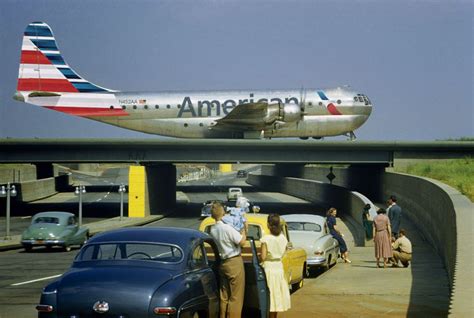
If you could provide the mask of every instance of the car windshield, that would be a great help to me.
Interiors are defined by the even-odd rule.
[[[60,224],[60,222],[59,218],[55,217],[50,217],[44,216],[42,217],[38,217],[33,220],[33,222],[34,224],[39,223],[45,223],[56,224]]]
[[[178,247],[173,245],[165,244],[135,243],[137,242],[120,242],[116,243],[107,243],[86,245],[77,257],[76,261],[116,260],[135,260],[150,261],[166,263],[178,263],[182,261],[183,257],[183,251]]]
[[[288,228],[291,232],[292,230],[303,231],[308,231],[321,232],[322,228],[319,224],[307,222],[287,222]]]

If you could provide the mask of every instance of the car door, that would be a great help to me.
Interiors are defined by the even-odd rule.
[[[67,244],[79,244],[79,239],[77,235],[78,229],[78,225],[76,221],[74,216],[69,216],[67,222],[66,228],[69,234],[68,235],[65,239],[68,241]]]
[[[217,317],[219,312],[219,303],[220,299],[219,294],[219,280],[218,265],[220,261],[218,250],[216,244],[211,240],[204,240],[194,247],[192,254],[190,267],[194,269],[196,274],[200,276],[199,280],[202,290],[208,301],[206,310],[210,317]]]
[[[260,264],[256,246],[254,239],[250,238],[249,241],[251,253],[252,253],[251,260],[244,263],[245,271],[245,292],[243,313],[242,317],[254,317],[267,318],[269,314],[270,304],[270,296],[265,273],[263,268]]]
[[[282,227],[282,231],[286,237],[289,243],[289,248],[286,252],[283,260],[289,270],[290,279],[289,283],[294,284],[302,280],[304,275],[303,274],[305,269],[304,266],[306,259],[306,254],[302,248],[293,247],[288,231],[288,227],[285,223]]]

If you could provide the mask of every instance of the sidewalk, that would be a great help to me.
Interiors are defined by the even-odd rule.
[[[446,317],[448,312],[450,295],[447,275],[440,258],[436,253],[418,234],[413,224],[404,219],[401,226],[407,230],[407,236],[413,243],[413,261],[408,268],[377,268],[374,255],[374,248],[372,242],[366,242],[372,246],[354,247],[354,238],[347,227],[349,223],[338,220],[338,226],[340,226],[350,250],[350,257],[352,264],[339,263],[331,269],[316,278],[306,278],[304,287],[292,294],[291,310],[278,316],[285,318],[293,317],[297,318],[306,317],[391,317]]]
[[[98,233],[114,229],[126,227],[139,226],[156,221],[164,217],[163,215],[153,215],[148,217],[140,218],[135,218],[123,217],[123,221],[120,221],[120,217],[116,217],[96,222],[89,223],[82,225],[89,228],[90,235],[94,235]],[[0,250],[6,250],[10,249],[21,248],[21,235],[14,235],[11,240],[0,240]]]

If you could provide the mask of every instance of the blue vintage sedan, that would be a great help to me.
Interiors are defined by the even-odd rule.
[[[219,311],[218,267],[220,259],[216,244],[210,236],[196,230],[177,228],[126,228],[103,233],[90,239],[77,255],[69,271],[43,289],[38,310],[38,317],[166,317],[218,317]],[[258,263],[254,244],[252,261],[245,264],[246,274],[246,286],[245,315],[252,317],[267,317],[269,302],[264,271]]]

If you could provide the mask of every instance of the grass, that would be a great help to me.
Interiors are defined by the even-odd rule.
[[[404,173],[426,177],[438,180],[455,188],[474,202],[474,158],[465,158],[463,159],[441,160],[422,162],[408,163],[408,164],[394,167],[394,171]]]

